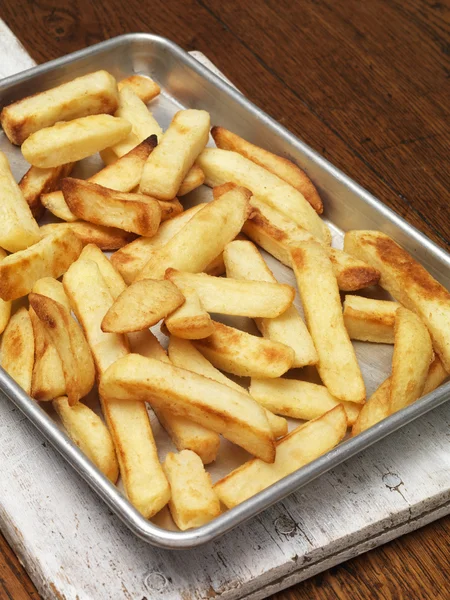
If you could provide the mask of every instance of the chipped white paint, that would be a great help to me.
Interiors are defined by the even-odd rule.
[[[165,600],[209,599],[219,595],[224,600],[243,598],[260,599],[425,524],[450,512],[450,454],[448,450],[448,434],[450,423],[450,405],[445,405],[341,466],[221,539],[196,550],[174,552],[155,549],[143,543],[127,530],[55,451],[48,445],[21,413],[0,395],[0,526],[45,600],[60,598],[67,600],[139,600],[159,598]],[[32,65],[32,61],[8,29],[0,22],[1,77]]]

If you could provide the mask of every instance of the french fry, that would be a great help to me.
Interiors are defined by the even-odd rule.
[[[94,362],[87,342],[81,329],[65,306],[49,297],[31,292],[29,296],[30,305],[44,326],[51,340],[59,355],[64,375],[66,392],[71,406],[89,393],[94,384],[95,376]]]
[[[323,212],[323,206],[322,201],[313,183],[304,171],[291,161],[287,159],[272,153],[249,142],[232,132],[222,127],[212,127],[211,134],[218,148],[236,152],[260,166],[264,168],[288,183],[300,192],[319,215]]]
[[[23,250],[39,241],[40,237],[39,228],[23,195],[19,187],[13,178],[7,157],[4,153],[0,152],[0,216],[1,220],[0,237],[0,246],[10,252],[15,252]]]
[[[0,298],[0,335],[4,331],[9,321],[11,313],[12,301],[6,301]],[[0,263],[8,254],[0,247]]]
[[[276,175],[241,155],[235,152],[212,148],[207,148],[198,156],[197,163],[206,175],[206,185],[215,186],[228,182],[232,182],[249,189],[255,197],[286,215],[321,241],[327,244],[331,244],[331,234],[328,228],[301,193]]]
[[[38,294],[48,297],[62,305],[70,312],[71,308],[70,304],[62,283],[56,279],[51,277],[45,277],[40,279],[33,285],[32,292]]]
[[[394,328],[396,312],[400,305],[394,302],[379,300],[346,294],[343,306],[344,308],[344,322],[348,333],[351,339],[379,343],[394,344]]]
[[[344,248],[348,253],[369,263],[381,272],[380,285],[390,293],[402,305],[418,314],[430,332],[434,347],[441,359],[446,372],[450,372],[450,293],[440,284],[409,254],[385,234],[375,231],[350,231],[345,234],[344,243]]]
[[[378,284],[380,277],[380,272],[372,266],[362,261],[357,259],[343,251],[335,248],[328,248],[329,257],[332,265],[333,271],[337,279],[338,284],[340,291],[349,292],[355,291]]]
[[[293,367],[302,367],[306,365],[313,365],[317,363],[318,357],[311,337],[300,315],[295,307],[291,305],[282,315],[275,318],[266,319],[256,318],[255,322],[263,337],[287,345],[294,350],[295,357]],[[252,242],[238,240],[228,244],[224,251],[224,259],[228,276],[238,279],[276,282],[275,278],[257,249]]]
[[[198,295],[203,306],[207,312],[241,316],[274,318],[285,312],[292,305],[295,295],[295,291],[290,285],[263,281],[251,281],[240,279],[213,277],[204,273],[188,273],[169,268],[166,272],[165,277],[176,285],[179,281],[181,286],[185,285],[192,288]]]
[[[184,284],[178,280],[177,286],[185,298],[185,302],[181,306],[165,319],[165,325],[170,334],[180,338],[189,339],[201,339],[207,337],[213,333],[213,326],[211,318],[204,308],[195,290],[188,285]]]
[[[106,399],[100,394],[103,415],[114,442],[120,469],[121,476],[126,493],[131,502],[146,518],[150,518],[166,505],[170,497],[170,488],[160,465],[148,415],[144,403],[139,401],[126,401],[113,397]],[[128,354],[128,342],[124,335],[102,332],[100,327],[102,319],[113,303],[113,297],[96,264],[88,260],[77,260],[64,276],[63,283],[71,302],[74,311],[84,330],[93,354],[99,377],[118,359]]]
[[[291,368],[294,362],[295,356],[293,349],[283,344],[255,336],[215,321],[213,321],[214,330],[213,334],[206,338],[192,341],[196,348],[216,367],[227,372],[240,376],[245,376],[265,378],[272,378],[279,377]]]
[[[118,159],[119,158],[112,149],[113,148],[104,148],[106,149],[100,151],[99,153],[102,160],[105,166],[109,166],[115,163]]]
[[[203,184],[205,179],[205,175],[198,165],[194,164],[191,168],[187,173],[182,182],[177,192],[177,196],[183,196],[189,193]]]
[[[167,222],[162,223],[156,235],[151,238],[140,238],[130,243],[113,254],[111,258],[112,263],[122,276],[127,284],[132,283],[140,271],[150,259],[155,249],[160,248],[173,238],[196,213],[203,208],[207,204],[199,204],[183,212]]]
[[[242,188],[236,188],[220,198],[209,203],[192,217],[164,246],[157,248],[140,272],[137,279],[162,279],[167,268],[171,267],[180,270],[192,272],[201,272],[222,252],[226,244],[233,240],[240,231],[247,217],[250,192]]]
[[[246,395],[214,381],[191,372],[153,359],[132,354],[118,360],[103,374],[100,384],[100,394],[106,398],[114,398],[126,401],[147,400],[152,406],[169,410],[174,414],[186,417],[218,433],[222,433],[226,438],[267,462],[273,462],[275,454],[273,437],[265,414],[261,406]]]
[[[134,239],[135,235],[113,227],[106,227],[82,221],[78,221],[73,223],[50,223],[40,227],[40,234],[44,237],[50,236],[61,231],[69,231],[73,232],[83,245],[92,243],[98,246],[102,250],[116,250],[126,245]]]
[[[365,400],[365,386],[352,344],[344,324],[338,286],[328,256],[321,245],[315,242],[304,242],[296,248],[291,249],[291,257],[305,314],[307,324],[319,357],[317,368],[320,376],[330,393],[337,399],[363,404]]]
[[[219,498],[228,508],[232,508],[300,468],[334,448],[345,436],[347,427],[347,421],[344,407],[338,405],[320,417],[296,428],[278,442],[275,462],[267,465],[258,459],[252,459],[216,483],[214,489]]]
[[[52,126],[41,129],[30,135],[23,143],[21,149],[24,157],[31,165],[43,168],[49,168],[80,160],[116,143],[126,137],[132,129],[130,123],[124,119],[105,114],[98,114],[67,121],[59,122]]]
[[[205,267],[204,272],[209,275],[218,277],[225,274],[225,265],[223,259],[223,251]],[[236,237],[236,239],[239,239],[239,233]]]
[[[130,232],[149,237],[153,236],[157,231],[161,220],[161,208],[156,200],[141,201],[141,195],[130,194],[114,191],[94,183],[71,178],[66,178],[60,182],[64,198],[71,212],[83,220],[99,225],[119,228]]]
[[[154,152],[150,155],[144,168],[140,185],[140,192],[165,200],[170,200],[175,197],[182,183],[197,157],[207,144],[209,136],[210,118],[206,111],[189,109],[177,112],[173,118],[171,123]]]
[[[187,449],[196,453],[201,459],[204,464],[208,464],[212,462],[216,459],[220,444],[220,436],[216,433],[184,417],[172,414],[171,410],[157,409],[153,407],[155,413],[162,426],[167,432],[175,446],[180,451]],[[139,332],[129,333],[128,336],[131,352],[150,358],[153,358],[170,364],[170,361],[165,351],[150,330],[144,330]]]
[[[124,87],[128,87],[146,104],[160,94],[160,86],[149,77],[140,75],[132,75],[118,82],[118,88],[120,92]]]
[[[189,341],[181,339],[175,337],[171,337],[169,343],[169,358],[174,365],[180,367],[216,381],[242,393],[247,393],[245,389],[227,377],[212,365]],[[274,439],[287,434],[288,428],[286,419],[282,418],[263,408],[270,426]]]
[[[51,89],[22,99],[4,108],[0,116],[0,122],[9,140],[16,145],[20,145],[32,134],[43,128],[49,127],[60,121],[68,121],[82,117],[104,113],[113,113],[118,107],[118,93],[116,81],[113,76],[106,71],[100,70],[80,77]]]
[[[10,255],[0,262],[0,297],[5,300],[12,300],[20,297],[30,292],[35,282],[43,277],[49,276],[57,278],[64,273],[72,262],[77,259],[82,249],[82,243],[71,231],[61,230],[48,236],[26,249]]]
[[[390,413],[395,412],[407,406],[419,398],[422,394],[429,368],[433,358],[433,351],[431,339],[428,331],[424,324],[416,314],[400,306],[396,312],[394,347],[390,388]]]
[[[64,394],[66,390],[66,384],[64,374],[60,357],[44,325],[37,316],[34,310],[30,308],[29,313],[33,329],[35,344],[35,353],[30,395],[37,401],[50,401]]]
[[[55,399],[52,404],[60,419],[67,433],[72,440],[82,451],[112,483],[116,483],[119,473],[119,469],[112,439],[110,434],[106,426],[97,414],[83,403],[79,402],[71,407],[66,396],[62,396]]]
[[[30,394],[34,361],[34,335],[30,317],[28,311],[22,306],[10,319],[2,336],[0,351],[0,365],[16,382],[27,394]]]
[[[185,299],[183,295],[171,281],[149,280],[143,280],[134,283],[121,293],[107,312],[102,320],[101,327],[104,332],[124,333],[143,330],[154,325],[171,313],[184,303]]]
[[[43,215],[44,209],[41,199],[41,195],[49,193],[56,189],[60,180],[65,177],[69,176],[75,163],[70,163],[47,169],[42,169],[32,166],[25,174],[19,182],[19,186],[26,201],[29,206],[34,218],[39,219]]]
[[[435,357],[429,368],[428,373],[422,393],[423,397],[424,396],[431,392],[444,382],[448,378],[449,374],[444,368],[442,363],[439,357],[435,355]]]
[[[202,462],[196,454],[189,450],[184,450],[177,454],[168,452],[163,467],[172,491],[169,507],[171,514],[177,526],[183,531],[191,528],[198,527],[207,523],[216,517],[221,513],[220,502],[212,487],[210,476],[205,470]]]
[[[275,379],[262,379],[252,378],[249,392],[253,398],[268,410],[276,414],[296,419],[311,420],[319,417],[341,403],[345,409],[349,426],[353,424],[357,418],[360,411],[360,406],[352,402],[339,401],[330,394],[326,387],[305,381],[281,378]]]
[[[114,164],[107,166],[94,175],[86,180],[119,192],[129,192],[135,188],[139,183],[144,165],[150,153],[156,145],[157,141],[156,136],[151,136],[119,159],[115,156]],[[69,222],[73,222],[79,219],[70,210],[67,205],[62,191],[55,191],[47,194],[43,194],[41,200],[43,205],[57,217]],[[68,172],[64,177],[69,176]]]
[[[112,296],[114,301],[127,287],[123,279],[107,257],[95,244],[88,244],[83,249],[79,258],[82,260],[91,260],[96,263],[102,276],[106,283]]]

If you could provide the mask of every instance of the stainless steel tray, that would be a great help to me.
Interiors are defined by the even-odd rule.
[[[339,245],[343,231],[356,228],[376,228],[386,232],[406,248],[446,287],[450,287],[450,256],[401,218],[223,81],[169,40],[149,34],[131,34],[115,38],[0,81],[0,107],[22,97],[48,88],[85,73],[101,68],[107,69],[119,79],[136,72],[151,75],[161,86],[164,94],[151,107],[163,127],[167,126],[174,111],[179,107],[202,108],[210,112],[212,122],[227,127],[253,142],[290,158],[304,167],[319,189],[324,201],[326,218],[332,230],[335,244]],[[204,526],[187,532],[169,531],[156,526],[142,517],[119,491],[93,465],[57,426],[54,421],[0,368],[0,389],[30,420],[133,532],[146,541],[157,546],[176,549],[192,547],[213,540],[367,447],[448,400],[450,396],[450,382],[408,407],[354,438],[346,441],[330,452]],[[387,373],[390,362],[389,348],[357,343],[357,352],[369,392],[373,391]],[[19,152],[6,142],[1,134],[0,148],[8,153],[15,176],[21,176],[27,167]],[[288,280],[293,276],[278,263],[272,265],[278,278]]]

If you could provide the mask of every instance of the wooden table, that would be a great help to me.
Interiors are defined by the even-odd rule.
[[[146,30],[172,38],[187,50],[196,49],[205,53],[248,97],[443,247],[449,248],[450,218],[447,200],[449,183],[448,145],[449,78],[449,5],[445,2],[395,1],[372,0],[366,3],[353,0],[342,2],[307,0],[296,3],[285,0],[246,3],[235,0],[156,0],[146,3],[139,0],[98,0],[95,4],[86,0],[52,3],[41,0],[3,0],[0,14],[37,62],[43,62],[121,33]],[[278,594],[276,598],[322,599],[343,598],[449,598],[450,517],[446,518]],[[37,600],[39,596],[4,540],[0,544],[0,599]]]

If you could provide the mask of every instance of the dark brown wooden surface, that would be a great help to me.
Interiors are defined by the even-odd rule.
[[[449,186],[450,36],[450,5],[448,1],[422,0],[343,0],[270,0],[245,2],[241,0],[95,0],[73,0],[69,2],[45,0],[1,0],[0,14],[34,59],[41,63],[119,34],[141,31],[153,32],[171,38],[187,50],[203,51],[247,96],[440,245],[448,249],[450,234]],[[450,517],[329,571],[276,596],[277,600],[289,598],[319,600],[450,598]],[[5,542],[0,543],[0,599],[35,600],[39,597]]]

